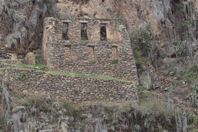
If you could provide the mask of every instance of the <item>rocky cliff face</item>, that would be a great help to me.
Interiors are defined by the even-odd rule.
[[[5,47],[16,51],[20,54],[24,54],[25,52],[30,51],[34,49],[38,49],[41,45],[42,35],[42,26],[44,17],[52,13],[53,7],[53,3],[54,2],[50,1],[24,0],[10,0],[6,1],[2,0],[0,2],[0,13],[1,17],[0,30],[1,42],[1,46],[5,46]],[[50,10],[47,9],[50,8]]]
[[[151,23],[156,39],[161,39],[170,41],[173,40],[178,40],[187,38],[196,42],[197,36],[195,32],[197,29],[194,23],[189,22],[195,21],[197,16],[197,0],[190,0],[186,1],[182,0],[139,0],[96,0],[46,0],[42,1],[38,0],[1,0],[0,10],[1,18],[1,25],[0,36],[2,42],[6,47],[13,48],[17,48],[20,50],[31,50],[39,48],[41,44],[42,32],[42,26],[43,20],[45,16],[53,16],[61,18],[72,17],[104,18],[110,19],[113,18],[119,18],[123,20],[126,24],[130,33],[135,27],[140,26],[144,26],[149,23]],[[187,28],[191,30],[186,33],[186,30],[181,28]]]

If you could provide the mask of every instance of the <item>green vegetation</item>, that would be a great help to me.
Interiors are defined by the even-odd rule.
[[[38,70],[42,70],[43,71],[47,69],[47,68],[43,63],[42,57],[40,56],[36,56],[35,61],[36,64],[35,65],[31,65],[24,62],[20,63],[22,64],[16,65],[22,68],[29,68]]]
[[[20,64],[12,64],[1,62],[0,63],[0,64],[6,66],[7,69],[12,68],[20,68],[29,69],[33,69],[43,71],[47,70],[46,66],[44,64],[40,64],[32,65],[24,63],[24,62]]]
[[[23,97],[25,98],[21,98],[19,101],[19,105],[27,107],[29,107],[33,105],[33,100],[29,98]]]
[[[26,72],[21,72],[17,75],[16,79],[19,80],[24,80],[28,75],[28,73]]]
[[[154,37],[151,25],[152,24],[148,24],[146,27],[142,28],[143,27],[135,29],[131,34],[131,38],[133,45],[134,43],[136,47],[135,48],[136,51],[137,49],[140,53],[140,51],[142,52],[142,56],[147,57],[148,57],[152,47],[153,43]]]
[[[198,81],[198,65],[193,65],[191,69],[189,71],[185,72],[182,74],[182,78],[188,82],[195,83],[195,85]]]
[[[112,60],[112,64],[118,64],[118,60]]]
[[[42,58],[42,56],[36,56],[35,61],[36,64],[42,64],[43,63]]]
[[[145,27],[136,28],[133,32],[132,32],[130,36],[131,36],[131,41],[134,47],[134,55],[136,59],[136,64],[138,69],[142,69],[142,66],[146,64],[147,63],[149,59],[150,53],[152,51],[154,44],[154,37],[152,29],[151,24],[149,24]]]
[[[143,53],[139,50],[134,50],[134,55],[136,59],[136,64],[138,68],[139,68],[146,63],[147,63],[148,59],[148,57],[143,56]]]

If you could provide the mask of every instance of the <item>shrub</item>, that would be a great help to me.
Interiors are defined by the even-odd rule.
[[[154,38],[154,36],[152,30],[151,24],[148,24],[146,27],[142,28],[143,27],[135,29],[131,34],[130,37],[131,35],[131,40],[134,45],[135,43],[135,50],[142,51],[142,55],[148,57],[149,53],[151,50]]]
[[[148,60],[148,58],[143,56],[142,51],[141,50],[137,50],[137,49],[134,51],[134,55],[136,59],[136,63],[138,70],[141,66],[141,65],[145,64]]]
[[[154,37],[152,29],[151,24],[149,24],[145,27],[138,28],[133,31],[130,36],[131,37],[131,41],[133,45],[134,49],[133,47],[134,52],[134,56],[136,59],[136,64],[139,71],[140,69],[140,72],[144,70],[143,66],[145,66],[148,61],[150,57],[150,55],[153,49],[155,41],[154,42]]]

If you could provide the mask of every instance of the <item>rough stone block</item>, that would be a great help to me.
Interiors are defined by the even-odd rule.
[[[30,52],[26,54],[25,59],[26,63],[33,65],[35,65],[35,54],[32,52]]]

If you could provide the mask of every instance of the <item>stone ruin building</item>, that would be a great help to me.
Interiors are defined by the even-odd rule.
[[[82,73],[108,76],[115,77],[128,80],[132,80],[137,83],[137,73],[136,68],[135,61],[132,50],[129,35],[124,25],[117,19],[87,19],[83,18],[71,19],[59,20],[55,18],[49,17],[45,19],[44,24],[43,42],[42,46],[43,56],[45,62],[48,68],[54,70],[59,70],[71,73]]]
[[[77,103],[85,101],[95,101],[99,100],[118,101],[129,100],[135,104],[138,102],[137,87],[138,82],[136,66],[130,39],[126,29],[120,20],[116,19],[86,19],[84,18],[68,19],[61,20],[53,17],[47,17],[44,21],[43,37],[42,44],[42,51],[43,60],[49,71],[43,71],[32,69],[10,69],[5,71],[9,85],[9,89],[12,89],[16,93],[32,96],[38,96],[52,98],[56,100],[62,99]],[[36,54],[32,52],[29,52],[24,59],[28,64],[35,65],[35,60]]]

